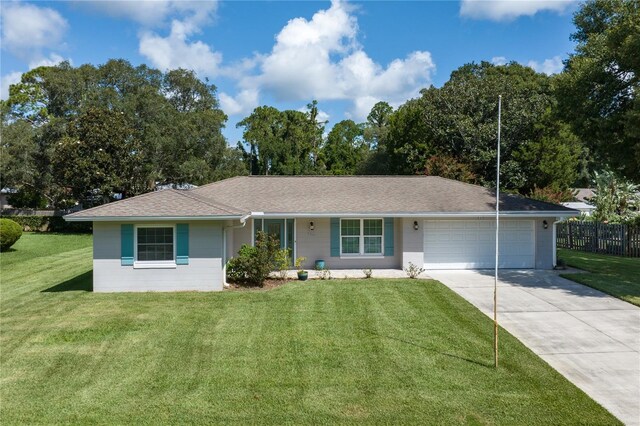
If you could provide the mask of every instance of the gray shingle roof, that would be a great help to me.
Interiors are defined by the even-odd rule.
[[[495,211],[495,193],[491,189],[433,176],[243,176],[220,181],[186,191],[163,191],[151,193],[76,213],[70,217],[176,216],[219,216],[240,215],[252,212],[263,212],[267,214],[374,214],[489,213]],[[519,196],[503,194],[500,207],[503,212],[538,213],[551,212],[569,214],[576,212],[563,206],[534,200]]]
[[[184,190],[171,190],[152,192],[77,212],[65,217],[68,218],[111,217],[115,218],[124,217],[191,217],[214,216],[240,216],[246,212],[221,204]]]
[[[489,212],[495,210],[495,192],[479,186],[433,176],[248,176],[224,180],[200,187],[190,192],[248,211],[261,211],[267,213],[360,213],[364,212],[379,213],[466,212]],[[549,211],[571,211],[562,206],[511,195],[502,195],[501,200],[501,209],[508,211],[524,211],[528,212]]]

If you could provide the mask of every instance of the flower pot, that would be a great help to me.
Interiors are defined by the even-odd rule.
[[[306,271],[300,271],[296,274],[298,275],[298,279],[302,281],[306,281],[308,278],[308,272]]]
[[[320,259],[315,261],[315,269],[317,270],[321,270],[325,269],[325,261]]]

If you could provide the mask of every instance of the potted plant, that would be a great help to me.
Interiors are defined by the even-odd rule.
[[[297,257],[295,261],[295,266],[297,270],[298,279],[302,281],[304,281],[308,279],[308,271],[307,271],[302,268],[302,264],[306,261],[306,257]]]

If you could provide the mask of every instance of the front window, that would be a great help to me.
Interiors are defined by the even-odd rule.
[[[342,219],[340,228],[341,250],[341,255],[382,255],[383,239],[383,219]]]
[[[137,230],[137,261],[174,261],[174,232],[173,227],[139,227]]]

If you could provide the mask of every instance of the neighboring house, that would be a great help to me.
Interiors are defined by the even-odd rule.
[[[572,190],[575,194],[574,201],[561,203],[563,206],[580,211],[583,215],[590,216],[596,209],[594,205],[587,203],[595,194],[593,189],[587,188],[576,188]]]
[[[5,209],[11,209],[12,207],[8,200],[8,199],[12,194],[16,194],[18,192],[16,189],[12,188],[3,188],[1,189],[0,190],[0,210]]]
[[[589,200],[595,196],[595,192],[594,189],[588,188],[575,188],[571,191],[574,191],[575,193],[574,197],[575,201],[580,201],[585,202]]]
[[[572,202],[566,202],[562,203],[562,205],[568,208],[577,210],[579,211],[586,216],[590,216],[596,209],[596,207],[583,201],[576,201]]]
[[[244,244],[253,244],[257,230],[264,230],[279,237],[281,247],[291,249],[293,257],[303,256],[307,258],[306,268],[311,268],[316,260],[323,259],[329,269],[402,268],[412,263],[430,269],[493,268],[495,260],[495,192],[485,188],[437,177],[417,176],[329,176],[313,177],[250,176],[228,179],[187,191],[171,190],[153,192],[75,213],[64,217],[70,221],[93,221],[94,245],[94,291],[140,291],[219,290],[223,288],[225,263]],[[565,207],[512,195],[501,195],[500,211],[500,267],[550,269],[555,265],[555,222],[579,213]]]
[[[156,191],[166,190],[168,189],[185,190],[189,190],[193,189],[198,188],[198,186],[188,183],[170,183],[160,184],[156,183],[155,190]]]

